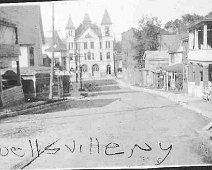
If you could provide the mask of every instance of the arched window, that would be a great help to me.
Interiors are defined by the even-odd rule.
[[[83,64],[81,67],[82,67],[82,72],[87,72],[87,65]]]
[[[99,66],[96,64],[95,63],[92,67],[92,71],[99,71]]]

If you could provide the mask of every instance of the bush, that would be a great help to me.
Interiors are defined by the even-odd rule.
[[[94,82],[90,83],[86,83],[82,86],[85,86],[83,88],[87,91],[92,92],[93,91],[97,91],[96,85],[97,87],[96,83],[92,83]]]
[[[175,86],[177,89],[179,91],[183,89],[183,75],[182,74],[178,74],[176,78]]]

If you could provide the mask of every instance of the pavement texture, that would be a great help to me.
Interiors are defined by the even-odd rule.
[[[117,80],[122,87],[127,87],[131,89],[140,91],[145,92],[152,94],[158,95],[166,98],[171,101],[179,103],[181,105],[186,108],[201,114],[206,117],[210,118],[211,120],[212,116],[212,103],[199,98],[188,96],[187,94],[179,93],[178,94],[167,91],[156,89],[149,89],[141,87],[133,86],[126,83],[121,80]]]
[[[210,164],[212,160],[210,156],[210,149],[207,149],[206,141],[209,142],[208,137],[203,139],[202,133],[198,132],[211,121],[210,119],[184,107],[178,103],[167,99],[161,96],[130,88],[119,84],[119,88],[111,88],[114,89],[95,93],[89,97],[73,101],[62,103],[56,107],[51,107],[44,111],[37,114],[27,114],[0,120],[0,135],[1,139],[0,146],[0,169],[36,169],[71,168],[114,167],[150,167],[188,165],[203,165]]]

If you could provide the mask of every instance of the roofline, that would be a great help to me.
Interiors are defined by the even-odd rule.
[[[13,23],[4,18],[0,18],[0,25],[4,25],[5,26],[17,28],[16,24]]]
[[[203,22],[206,22],[211,21],[212,23],[212,18],[206,18],[202,20],[200,20],[194,23],[189,26],[188,27],[189,31],[190,30],[199,24]]]
[[[45,44],[45,38],[44,34],[43,27],[42,19],[40,5],[39,8],[39,21],[40,27],[41,31],[40,29],[41,33],[42,43]]]

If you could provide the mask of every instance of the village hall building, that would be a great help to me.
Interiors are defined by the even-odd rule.
[[[84,80],[95,79],[100,79],[109,78],[113,75],[114,71],[114,66],[113,45],[114,39],[111,19],[106,9],[100,26],[97,25],[91,22],[89,15],[85,14],[83,21],[76,29],[72,21],[71,16],[69,17],[68,22],[66,26],[66,42],[68,51],[68,55],[66,65],[67,70],[71,70],[74,73],[82,71],[82,77]]]

